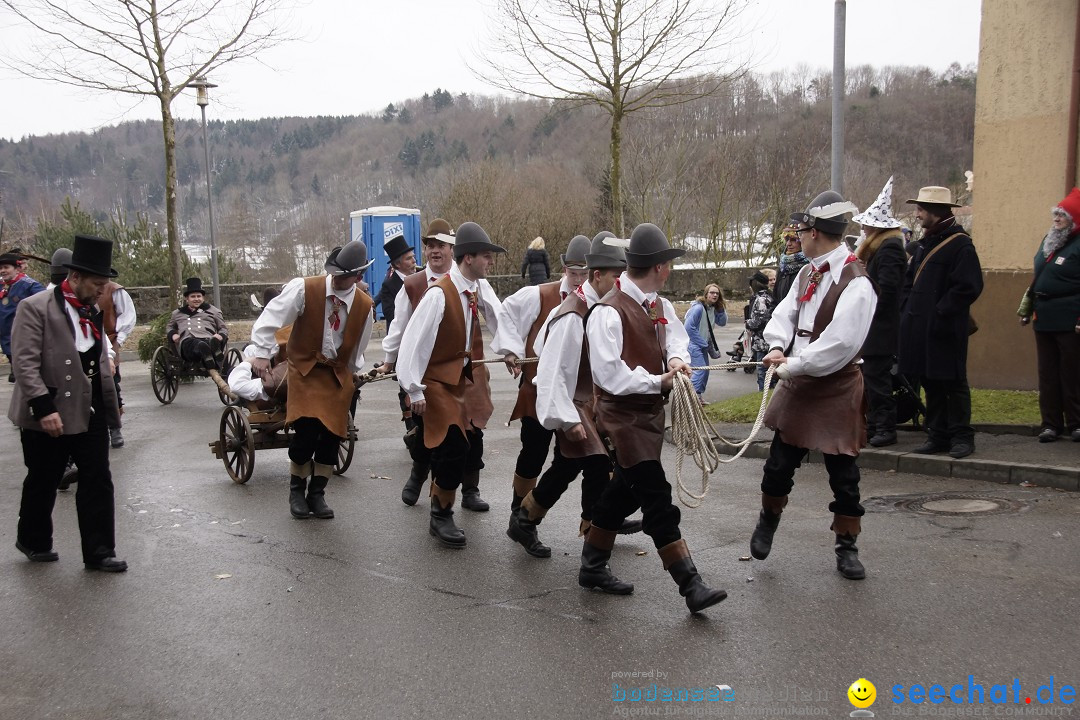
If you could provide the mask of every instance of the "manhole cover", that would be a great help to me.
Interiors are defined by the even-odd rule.
[[[863,503],[868,509],[901,510],[923,514],[951,516],[983,516],[1018,512],[1028,508],[1025,502],[1011,499],[975,493],[938,493],[927,495],[881,497],[868,499]]]

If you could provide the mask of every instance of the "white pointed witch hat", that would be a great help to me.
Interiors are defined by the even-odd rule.
[[[864,212],[853,217],[852,222],[863,225],[886,229],[900,228],[902,224],[893,217],[891,210],[893,182],[893,178],[891,175],[878,197]]]

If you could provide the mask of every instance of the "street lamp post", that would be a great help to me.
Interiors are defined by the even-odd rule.
[[[203,75],[190,84],[197,89],[197,103],[200,107],[201,111],[208,202],[211,270],[213,289],[213,303],[217,308],[221,309],[220,287],[214,229],[211,190],[211,179],[207,135],[206,107],[209,103],[208,89],[217,87],[217,85],[209,83]]]

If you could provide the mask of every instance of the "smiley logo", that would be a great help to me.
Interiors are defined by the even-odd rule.
[[[849,687],[847,693],[849,700],[854,707],[862,709],[870,707],[874,702],[876,698],[876,688],[872,683],[864,678],[860,678]]]

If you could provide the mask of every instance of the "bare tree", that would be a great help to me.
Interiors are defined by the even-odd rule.
[[[598,106],[610,116],[610,175],[612,212],[618,234],[625,234],[621,185],[621,160],[622,124],[626,116],[641,110],[684,103],[708,96],[734,77],[746,72],[747,61],[733,63],[723,53],[737,37],[732,27],[747,0],[498,0],[498,11],[493,21],[493,37],[482,57],[481,77],[502,89],[541,98]]]
[[[31,33],[31,44],[24,58],[6,55],[4,65],[26,76],[102,92],[153,97],[160,103],[165,153],[165,193],[171,291],[178,295],[182,274],[182,258],[176,211],[177,178],[174,119],[170,103],[194,81],[231,62],[254,56],[264,49],[288,39],[277,19],[287,0],[82,0],[76,3],[53,0],[0,0],[0,9],[18,18]]]

